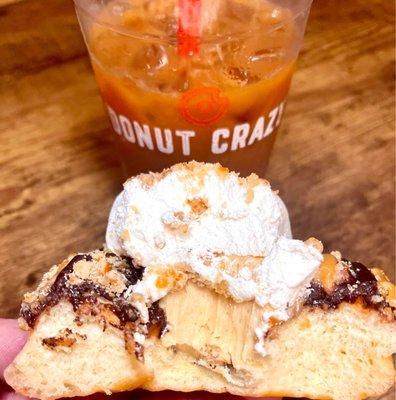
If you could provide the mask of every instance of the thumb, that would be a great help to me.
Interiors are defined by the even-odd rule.
[[[12,362],[15,357],[23,347],[26,341],[27,334],[21,330],[19,328],[16,320],[8,319],[0,319],[0,379],[2,379],[5,368]]]

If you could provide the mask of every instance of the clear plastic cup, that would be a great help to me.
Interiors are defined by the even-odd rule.
[[[116,149],[128,175],[149,171],[158,171],[175,163],[194,159],[198,161],[218,162],[245,175],[254,172],[263,176],[284,111],[286,98],[303,36],[311,0],[75,0],[76,9],[99,87],[111,122]]]

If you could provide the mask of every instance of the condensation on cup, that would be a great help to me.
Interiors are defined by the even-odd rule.
[[[272,147],[285,110],[285,103],[297,57],[302,41],[311,0],[75,0],[77,12],[97,80],[111,123],[116,149],[128,175],[150,171],[159,171],[175,163],[194,159],[198,161],[218,162],[245,175],[253,172],[264,175]]]

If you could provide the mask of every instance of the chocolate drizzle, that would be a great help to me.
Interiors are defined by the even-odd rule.
[[[144,272],[144,268],[140,266],[138,266],[132,258],[123,256],[123,258],[126,262],[128,266],[128,268],[127,268],[122,271],[124,275],[128,282],[128,285],[134,285],[139,281],[141,280]]]
[[[158,329],[158,333],[157,336],[160,337],[164,334],[166,330],[167,324],[166,316],[164,311],[159,305],[159,301],[153,303],[149,309],[149,331],[152,331],[154,327]]]
[[[336,284],[331,293],[327,293],[319,281],[313,281],[309,289],[309,294],[304,305],[326,308],[336,308],[343,302],[355,303],[357,299],[361,299],[364,305],[378,309],[385,307],[386,303],[379,292],[377,280],[370,270],[364,265],[358,262],[353,262],[344,259],[342,260],[347,267],[348,275],[348,279],[340,283]]]
[[[119,257],[113,253],[109,252],[99,254],[106,259],[107,265],[121,274],[125,279],[125,290],[121,293],[112,292],[107,287],[88,279],[72,279],[75,265],[80,261],[93,262],[100,262],[94,259],[96,253],[84,254],[79,254],[73,257],[59,273],[48,291],[36,300],[32,302],[26,302],[22,304],[20,315],[32,329],[41,313],[57,304],[62,300],[70,302],[76,314],[75,323],[80,326],[83,324],[82,319],[84,315],[98,318],[99,323],[103,326],[103,330],[107,329],[108,324],[124,331],[125,348],[130,353],[134,352],[137,358],[143,362],[143,345],[135,341],[134,334],[139,333],[145,336],[149,335],[160,337],[165,331],[167,324],[165,312],[156,301],[149,308],[149,319],[147,323],[142,322],[139,312],[127,299],[126,293],[130,287],[143,278],[144,268],[136,264],[131,257]],[[57,345],[73,345],[74,341],[64,335],[62,337],[46,338],[42,345],[53,348]]]
[[[69,284],[69,276],[73,271],[75,264],[82,260],[89,261],[94,260],[90,254],[78,254],[71,259],[58,275],[46,296],[33,304],[27,303],[22,304],[20,315],[24,318],[29,327],[33,328],[40,314],[46,309],[54,306],[64,299],[68,300],[72,305],[75,311],[84,304],[94,304],[99,296],[112,303],[106,306],[118,317],[122,325],[128,322],[135,322],[138,318],[138,313],[135,307],[125,300],[122,293],[118,295],[109,292],[103,287],[91,281],[86,280],[78,284]],[[119,271],[127,278],[127,287],[134,284],[143,277],[144,268],[136,265],[132,259],[128,257],[123,257],[126,267]],[[115,255],[107,252],[106,257],[114,257]]]
[[[65,284],[67,279],[66,276],[72,272],[75,263],[84,259],[89,261],[93,258],[89,255],[79,254],[74,256],[71,260],[65,267],[58,275],[50,290],[45,299],[41,300],[36,303],[32,304],[28,303],[23,303],[21,307],[20,314],[21,317],[24,318],[29,327],[33,328],[39,315],[47,308],[56,305],[60,300],[64,291],[61,289]]]

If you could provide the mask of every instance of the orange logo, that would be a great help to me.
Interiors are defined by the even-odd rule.
[[[190,90],[183,94],[179,106],[179,111],[185,120],[196,125],[204,126],[213,124],[221,119],[225,114],[229,108],[229,101],[219,88],[211,87],[198,87]]]

